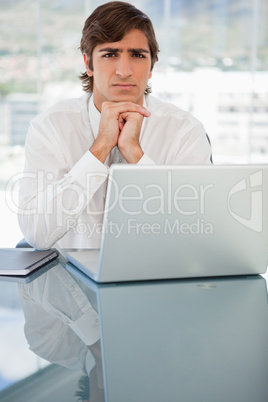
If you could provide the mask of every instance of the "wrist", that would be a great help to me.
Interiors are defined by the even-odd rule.
[[[121,153],[124,158],[128,163],[137,164],[142,157],[143,157],[144,153],[140,146],[138,145],[136,146],[130,146],[126,149],[119,149]]]
[[[111,150],[111,147],[108,146],[106,142],[97,141],[99,140],[97,138],[94,143],[92,145],[89,150],[100,162],[104,163],[107,157]]]

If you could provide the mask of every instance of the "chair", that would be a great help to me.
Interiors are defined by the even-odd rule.
[[[32,246],[30,246],[24,238],[22,239],[17,243],[16,248],[32,248]]]

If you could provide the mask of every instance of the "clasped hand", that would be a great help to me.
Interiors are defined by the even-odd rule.
[[[101,110],[101,118],[98,135],[94,143],[90,149],[91,152],[103,163],[111,150],[117,145],[124,159],[129,163],[137,163],[143,155],[139,140],[143,117],[150,117],[150,112],[145,108],[132,102],[103,102]]]

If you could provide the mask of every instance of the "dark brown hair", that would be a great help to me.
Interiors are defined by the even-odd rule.
[[[85,22],[80,43],[80,48],[81,52],[86,54],[89,59],[89,67],[93,72],[92,58],[92,54],[95,47],[100,44],[108,42],[116,42],[121,40],[130,30],[137,29],[143,32],[147,37],[152,61],[151,68],[158,59],[158,55],[159,49],[152,23],[148,16],[129,3],[118,1],[112,1],[96,8]],[[80,75],[79,77],[82,81],[83,90],[87,92],[93,92],[93,77],[89,77],[86,72]],[[147,86],[145,93],[150,92],[150,87]]]

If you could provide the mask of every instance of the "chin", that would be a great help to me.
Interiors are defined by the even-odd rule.
[[[137,103],[140,98],[134,95],[132,95],[128,93],[124,94],[122,94],[114,96],[111,99],[111,101],[118,102],[125,102],[129,101],[135,103]]]
[[[136,103],[141,96],[133,91],[122,91],[118,92],[113,92],[110,97],[111,101],[118,101],[116,102],[123,101],[131,101],[135,103]]]

